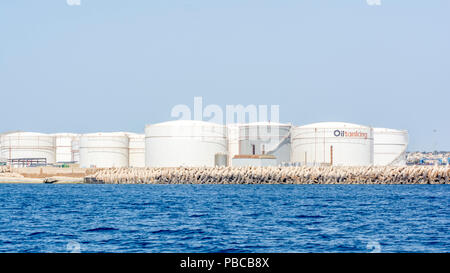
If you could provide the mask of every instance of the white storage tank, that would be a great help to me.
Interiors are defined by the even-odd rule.
[[[304,165],[311,165],[315,166],[320,165],[349,166],[368,166],[373,165],[373,128],[356,124],[337,122],[322,122],[293,128],[291,132],[292,144],[292,162]]]
[[[384,128],[374,128],[374,165],[379,166],[402,166],[406,165],[406,152],[409,140],[408,131],[404,130],[399,130]]]
[[[284,162],[290,162],[291,152],[291,142],[290,138],[291,124],[276,123],[270,122],[258,122],[254,123],[242,124],[239,127],[239,155],[271,155],[276,157],[277,164],[280,164]]]
[[[226,127],[221,125],[202,121],[182,120],[177,120],[151,125],[147,125],[145,130],[146,136],[146,142],[145,146],[146,152],[146,167],[177,167],[182,166],[199,167],[204,166],[211,167],[215,166],[215,162],[216,154],[222,154],[227,153],[227,134]]]
[[[145,167],[145,134],[128,133],[129,141],[129,167]]]
[[[56,156],[56,162],[59,163],[69,163],[74,162],[74,160],[72,150],[72,144],[73,140],[77,137],[77,134],[67,133],[58,133],[52,135],[55,136]]]
[[[55,163],[56,156],[55,137],[51,135],[39,133],[27,132],[18,132],[1,135],[1,146],[0,157],[12,161],[12,165],[16,167],[30,166],[36,164],[51,164]]]
[[[129,161],[129,155],[128,151],[129,147],[129,139],[126,133],[119,132],[117,133],[101,133],[83,134],[80,138],[80,167],[85,168],[95,167],[99,168],[122,167],[128,167]]]
[[[71,153],[72,151],[72,158],[74,163],[79,164],[80,160],[80,141],[81,135],[78,135],[74,138],[73,138],[71,146],[72,146]]]

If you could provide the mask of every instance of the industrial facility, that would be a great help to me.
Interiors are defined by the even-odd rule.
[[[5,133],[0,135],[0,164],[14,167],[55,166],[78,165],[82,168],[141,167],[168,167],[263,166],[406,166],[406,153],[408,145],[408,131],[380,128],[341,122],[324,122],[298,126],[282,123],[264,122],[222,125],[203,121],[185,120],[176,120],[145,126],[145,134],[122,132],[104,132],[84,134],[63,133],[51,134],[24,132]]]
[[[269,161],[273,162],[277,165],[290,162],[291,154],[291,148],[290,133],[292,126],[291,124],[287,124],[266,122],[255,122],[257,123],[239,124],[231,124],[227,126],[229,149],[229,165],[234,166],[234,161],[239,161],[238,165],[240,166],[246,162],[245,156],[248,156],[248,162],[255,161],[255,156],[260,155],[259,161]],[[239,154],[239,158],[233,159]],[[274,160],[270,160],[273,156]],[[264,165],[266,163],[260,163]],[[274,165],[272,162],[270,165]]]

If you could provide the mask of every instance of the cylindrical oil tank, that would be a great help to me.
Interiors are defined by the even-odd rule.
[[[283,162],[290,162],[291,152],[291,142],[290,138],[291,124],[276,123],[270,122],[258,122],[254,123],[242,124],[239,127],[239,155],[272,155],[276,157],[277,164],[281,164]]]
[[[83,134],[80,138],[80,167],[84,168],[95,167],[99,168],[122,167],[128,167],[129,161],[129,155],[128,151],[129,147],[129,139],[126,133],[119,132],[117,133],[101,133]]]
[[[128,133],[129,141],[129,167],[145,167],[145,134]]]
[[[304,165],[316,166],[321,165],[348,166],[368,166],[373,165],[373,130],[371,127],[348,123],[336,122],[322,122],[293,128],[291,132],[292,144],[292,162]]]
[[[20,159],[23,164],[27,164],[24,159],[29,159],[27,162],[42,163],[51,164],[55,163],[56,156],[55,141],[55,137],[47,134],[27,132],[15,132],[17,133],[12,133],[1,135],[1,147],[0,158],[11,160],[16,160]]]
[[[227,153],[227,136],[226,127],[221,125],[202,121],[182,120],[177,120],[146,126],[146,166],[151,167],[177,167],[181,166],[192,167],[213,167],[215,164],[215,154]]]
[[[408,131],[404,130],[399,130],[384,128],[374,128],[374,165],[379,166],[402,166],[406,165],[406,152],[408,145],[409,139],[408,135]]]
[[[81,135],[77,135],[72,141],[72,145],[71,143],[72,149],[71,148],[72,153],[72,158],[74,163],[79,164],[80,160],[80,141]]]
[[[66,162],[66,163],[70,162],[74,162],[72,150],[72,146],[73,138],[74,140],[77,136],[76,134],[68,133],[58,133],[52,135],[55,136],[56,158],[56,162],[59,163]]]

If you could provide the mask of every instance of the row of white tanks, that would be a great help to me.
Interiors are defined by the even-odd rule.
[[[406,150],[408,143],[408,131],[375,128],[348,123],[325,122],[296,127],[289,124],[266,122],[243,124],[231,124],[226,126],[202,121],[178,120],[145,126],[145,135],[121,132],[113,133],[98,133],[78,135],[74,134],[59,134],[49,135],[34,133],[15,133],[2,135],[0,139],[0,158],[46,157],[48,164],[59,162],[79,162],[81,167],[159,167],[202,166],[231,165],[232,158],[237,155],[274,155],[278,164],[288,163],[302,165],[366,166],[375,165],[406,165]]]
[[[27,132],[17,132],[15,133],[2,134],[0,137],[0,159],[6,160],[11,159],[45,159],[45,164],[66,163],[79,163],[81,167],[85,168],[90,167],[145,167],[145,135],[132,133],[107,133],[77,134],[66,133],[50,134],[46,134]]]
[[[285,163],[312,166],[328,165],[339,166],[367,166],[406,165],[406,151],[408,143],[408,131],[378,128],[348,123],[334,122],[325,122],[296,127],[288,124],[264,122],[245,124],[231,124],[226,126],[198,121],[172,121],[146,126],[146,166],[153,167],[202,166],[217,166],[217,155],[228,154],[228,165],[231,165],[232,158],[237,155],[274,155],[279,165]]]

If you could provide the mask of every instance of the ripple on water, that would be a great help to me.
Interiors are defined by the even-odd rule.
[[[97,227],[99,228],[95,228],[83,230],[85,232],[106,232],[116,231],[120,230],[115,228],[109,227]]]

